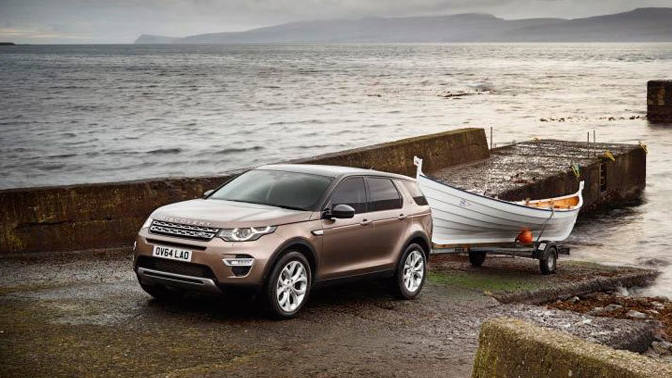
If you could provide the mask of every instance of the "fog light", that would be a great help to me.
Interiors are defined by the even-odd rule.
[[[226,258],[224,259],[223,260],[224,264],[230,267],[251,267],[254,261],[254,258]]]

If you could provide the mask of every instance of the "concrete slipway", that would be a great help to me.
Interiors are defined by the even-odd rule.
[[[47,255],[0,260],[0,376],[140,376],[299,376],[468,376],[472,369],[480,324],[486,319],[502,316],[526,319],[615,347],[638,350],[652,340],[650,323],[585,316],[512,301],[510,295],[528,293],[520,298],[523,302],[560,290],[567,294],[588,288],[614,289],[626,277],[629,284],[642,284],[656,276],[654,272],[630,268],[612,268],[567,261],[562,262],[557,275],[541,276],[535,261],[524,259],[490,258],[482,269],[471,268],[463,258],[434,257],[428,283],[420,298],[412,302],[392,299],[386,286],[379,282],[362,282],[314,291],[307,306],[297,319],[283,322],[268,320],[255,303],[237,298],[193,298],[177,303],[159,303],[141,291],[131,270],[131,258],[125,253],[98,252],[85,254]]]

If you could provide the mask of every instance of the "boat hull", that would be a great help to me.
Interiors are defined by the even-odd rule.
[[[468,192],[434,180],[422,174],[419,169],[417,180],[419,186],[432,210],[433,228],[432,243],[439,245],[467,245],[512,243],[520,232],[525,229],[531,230],[535,239],[542,233],[541,240],[556,241],[565,240],[570,234],[576,221],[582,202],[581,194],[582,182],[578,193],[580,203],[574,208],[562,210],[527,206],[519,203],[504,201]]]

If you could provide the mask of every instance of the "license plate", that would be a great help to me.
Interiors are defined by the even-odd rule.
[[[191,262],[192,252],[193,251],[176,248],[164,246],[153,246],[153,256],[168,259],[182,261]]]

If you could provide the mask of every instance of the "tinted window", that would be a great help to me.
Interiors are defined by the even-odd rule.
[[[392,181],[388,179],[378,178],[367,178],[370,199],[369,206],[369,211],[377,211],[401,208],[402,206],[402,200]]]
[[[268,205],[301,210],[314,210],[331,182],[332,178],[316,175],[285,171],[267,170],[252,170],[241,175],[231,181],[211,195],[209,199],[217,199]]]
[[[366,212],[366,198],[365,187],[363,178],[349,178],[340,183],[333,193],[331,201],[332,206],[338,204],[346,204],[352,206],[355,210],[356,213],[361,213]]]
[[[423,206],[428,204],[426,199],[418,187],[417,183],[409,180],[402,181],[404,186],[408,191],[417,205]]]

